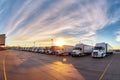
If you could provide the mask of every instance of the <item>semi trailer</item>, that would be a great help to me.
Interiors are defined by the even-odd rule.
[[[91,54],[93,49],[93,46],[81,43],[80,44],[76,44],[73,50],[72,51],[72,56],[80,56],[84,55]]]
[[[94,48],[92,53],[92,57],[104,57],[109,54],[113,54],[113,48],[107,43],[103,43],[105,42],[101,43],[96,43],[95,47]]]
[[[71,55],[72,51],[74,47],[69,45],[62,45],[64,46],[60,46],[56,49],[55,54],[58,55]]]

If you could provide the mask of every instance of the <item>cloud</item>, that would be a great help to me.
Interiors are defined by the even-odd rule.
[[[41,2],[42,4],[43,0],[39,1],[39,0],[34,1],[30,0],[26,0],[26,1],[18,11],[15,11],[16,13],[15,12],[9,21],[8,26],[6,29],[6,34],[9,35],[10,34],[15,30],[22,24],[24,23],[25,19],[29,17],[30,13],[32,13],[34,10],[35,9],[40,5]],[[15,5],[14,7],[16,7]],[[32,7],[29,7],[30,6]]]
[[[20,9],[13,11],[13,16],[11,16],[9,20],[8,27],[6,28],[6,32],[9,37],[13,40],[17,40],[17,41],[21,40],[26,41],[34,41],[39,40],[43,41],[46,40],[50,40],[50,38],[55,38],[60,36],[68,38],[70,38],[74,41],[78,41],[84,39],[88,39],[95,40],[96,38],[96,31],[101,29],[105,27],[107,25],[114,22],[115,20],[115,22],[119,19],[115,17],[117,16],[112,17],[114,18],[110,23],[109,17],[107,16],[109,8],[109,6],[107,0],[92,0],[94,1],[88,0],[53,0],[55,1],[47,0],[35,0],[37,1],[31,0],[26,0]],[[116,14],[120,12],[115,13]]]
[[[113,24],[117,22],[118,20],[119,22],[120,17],[119,13],[120,15],[120,1],[118,0],[113,0],[115,1],[111,0],[109,2],[108,8],[109,6],[107,17],[108,15],[109,20],[109,24]]]

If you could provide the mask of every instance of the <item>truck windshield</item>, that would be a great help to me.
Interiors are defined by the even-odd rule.
[[[104,48],[102,47],[94,47],[94,50],[104,50]]]
[[[73,49],[75,50],[82,50],[82,48],[80,48],[76,47],[76,48]]]

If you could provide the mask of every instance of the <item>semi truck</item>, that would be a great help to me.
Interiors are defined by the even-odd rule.
[[[0,46],[3,45],[1,46],[5,45],[5,39],[6,35],[4,34],[0,34]]]
[[[67,45],[62,45],[64,46],[60,46],[56,49],[55,54],[58,55],[71,55],[73,48],[73,46]]]
[[[52,52],[51,47],[45,47],[44,49],[44,53],[47,54],[52,54]]]
[[[4,46],[0,46],[0,51],[5,50],[5,47]]]
[[[104,57],[109,54],[113,54],[113,48],[107,43],[103,42],[101,43],[96,43],[95,47],[94,48],[92,53],[92,57]]]
[[[77,43],[72,51],[72,56],[80,56],[84,55],[91,54],[93,49],[93,46],[81,43],[78,44]]]
[[[52,46],[50,47],[45,47],[44,52],[46,54],[50,54],[54,55],[56,51],[56,49],[57,51],[59,47],[57,46]]]
[[[3,50],[5,50],[5,46],[4,48],[5,44],[5,34],[0,34],[0,51]]]

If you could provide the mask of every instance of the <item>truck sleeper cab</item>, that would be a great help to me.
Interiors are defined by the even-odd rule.
[[[107,43],[96,43],[95,47],[94,48],[92,53],[92,57],[104,57],[110,54],[113,54],[113,50],[111,46]]]
[[[73,48],[73,46],[67,45],[63,45],[62,47],[58,47],[55,52],[56,55],[63,55],[64,56],[71,55]]]
[[[100,47],[95,47],[92,54],[93,57],[105,57],[106,56],[105,49],[106,48]]]
[[[81,43],[80,44],[76,44],[73,50],[72,51],[72,56],[80,56],[87,55],[92,53],[93,47],[92,46]]]
[[[82,52],[82,48],[76,47],[75,47],[72,52],[72,56],[79,56],[83,55]]]

